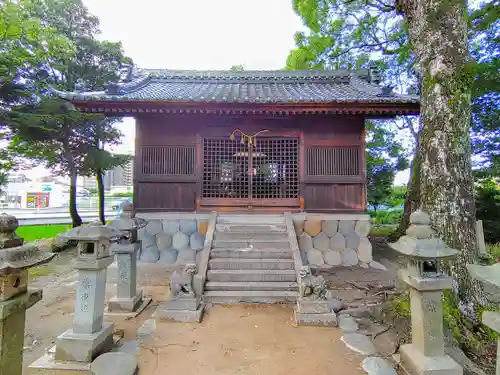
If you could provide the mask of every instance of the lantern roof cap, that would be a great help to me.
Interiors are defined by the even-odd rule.
[[[71,229],[59,235],[59,237],[66,240],[87,241],[96,241],[105,239],[108,240],[112,240],[120,238],[123,234],[118,229],[103,225],[98,221],[88,223],[90,224],[86,226],[82,226]]]
[[[419,210],[414,212],[410,215],[410,225],[406,232],[406,235],[402,236],[397,242],[389,244],[390,247],[405,256],[419,261],[432,260],[442,260],[451,259],[457,256],[459,251],[448,247],[442,239],[437,236],[435,231],[430,227],[431,221],[429,215],[423,211]]]
[[[126,215],[120,215],[120,216],[111,221],[108,225],[109,228],[113,228],[122,231],[129,231],[144,228],[148,223],[148,221],[142,218],[133,217],[133,218]]]

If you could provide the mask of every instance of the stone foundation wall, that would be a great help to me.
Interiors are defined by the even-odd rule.
[[[190,217],[177,219],[173,217],[158,219],[150,219],[146,217],[149,221],[148,225],[139,231],[139,238],[142,242],[142,247],[140,253],[138,253],[138,261],[146,263],[154,263],[167,265],[184,264],[191,262],[198,262],[200,256],[200,252],[203,248],[205,240],[205,236],[208,226],[208,218],[202,218]]]
[[[293,217],[293,221],[302,258],[305,265],[309,265],[313,267],[359,266],[367,268],[373,260],[372,255],[372,246],[368,238],[371,227],[370,219],[368,215],[331,215],[301,214]]]

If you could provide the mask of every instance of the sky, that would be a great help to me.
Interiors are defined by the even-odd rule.
[[[280,69],[284,67],[289,51],[294,48],[294,33],[303,29],[300,18],[293,12],[291,0],[143,0],[139,1],[121,0],[84,0],[84,4],[100,19],[102,33],[99,38],[114,41],[121,41],[126,55],[131,56],[138,68],[175,69],[192,69],[223,70],[235,65],[243,65],[246,70],[265,70]],[[117,152],[133,151],[135,123],[130,117],[118,126],[124,135],[122,144],[113,150]],[[45,170],[33,171],[35,175],[48,173]],[[398,176],[398,180],[405,182],[407,176]]]

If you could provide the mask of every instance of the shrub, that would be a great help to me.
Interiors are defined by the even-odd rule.
[[[372,220],[372,224],[376,225],[385,224],[390,224],[397,225],[402,218],[403,212],[402,208],[397,210],[387,210],[369,211],[369,215],[371,216]]]

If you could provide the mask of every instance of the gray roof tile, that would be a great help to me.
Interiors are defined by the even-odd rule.
[[[186,102],[245,103],[347,103],[351,102],[364,103],[419,103],[418,96],[391,94],[384,94],[381,86],[371,82],[367,71],[237,71],[194,71],[172,70],[149,70],[137,71],[130,81],[108,86],[107,91],[97,92],[56,92],[61,97],[70,100],[121,101],[153,101]]]

